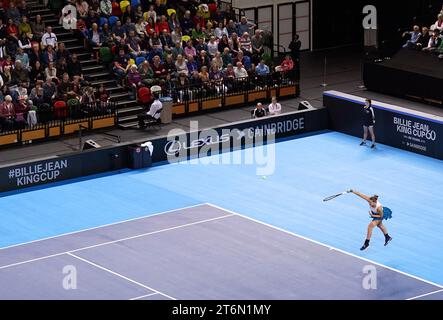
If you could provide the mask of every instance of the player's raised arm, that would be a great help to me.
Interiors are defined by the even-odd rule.
[[[370,202],[370,197],[359,192],[355,190],[350,190],[350,192],[356,195],[369,202]]]

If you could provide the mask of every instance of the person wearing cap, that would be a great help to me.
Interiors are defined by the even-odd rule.
[[[145,128],[146,126],[145,120],[157,121],[160,119],[161,113],[163,107],[162,103],[159,99],[159,95],[158,92],[153,92],[151,87],[151,92],[153,93],[154,101],[151,105],[148,111],[137,116],[138,117],[139,127],[141,128]]]

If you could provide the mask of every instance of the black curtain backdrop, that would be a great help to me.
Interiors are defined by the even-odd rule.
[[[442,4],[442,0],[404,0],[400,1],[384,0],[313,0],[313,27],[314,49],[317,50],[356,44],[363,46],[363,34],[362,21],[364,16],[362,10],[365,5],[376,5],[378,13],[379,35],[379,44],[386,43],[398,42],[399,30],[407,29],[411,28],[415,17],[419,23],[426,23],[420,21],[432,21],[432,15],[436,17]]]

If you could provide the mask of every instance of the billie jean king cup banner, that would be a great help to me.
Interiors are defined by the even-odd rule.
[[[418,151],[426,152],[434,148],[437,137],[437,133],[430,122],[426,123],[421,122],[416,120],[412,120],[399,115],[393,117],[393,121],[394,127],[397,133],[401,135],[400,139],[403,146],[407,148],[414,149]]]
[[[200,164],[207,165],[252,165],[256,166],[256,174],[264,176],[273,174],[275,171],[275,142],[276,136],[285,133],[304,129],[304,118],[295,119],[254,126],[242,129],[234,128],[226,128],[218,131],[214,129],[210,129],[199,131],[198,122],[192,120],[190,124],[191,132],[188,136],[186,132],[180,129],[174,129],[169,132],[164,150],[166,154],[169,163],[178,163],[190,165]],[[244,146],[253,146],[256,148],[247,148],[242,152],[237,152],[231,153],[227,152],[220,154],[223,150],[239,150]],[[189,157],[191,160],[184,162],[180,160]],[[210,155],[216,155],[221,154],[219,156],[207,157]]]
[[[68,160],[54,160],[36,164],[26,165],[9,169],[8,175],[10,182],[12,181],[15,186],[20,187],[41,183],[55,181],[62,175],[63,171],[69,167]]]

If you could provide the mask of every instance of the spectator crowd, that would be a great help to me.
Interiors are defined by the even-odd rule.
[[[439,59],[443,59],[443,4],[440,13],[438,13],[436,22],[430,26],[425,26],[421,27],[417,25],[414,26],[412,31],[403,33],[403,37],[406,39],[406,43],[403,46],[403,48],[407,48],[437,55]]]

